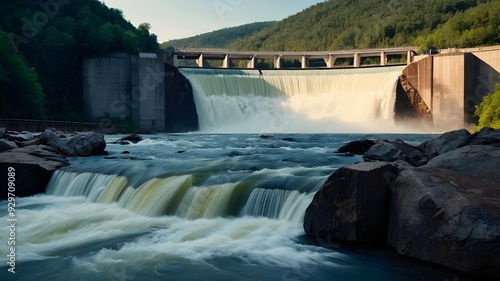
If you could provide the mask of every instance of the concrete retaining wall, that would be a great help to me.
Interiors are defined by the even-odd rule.
[[[402,73],[407,76],[408,80],[417,90],[432,112],[435,129],[446,130],[463,128],[476,121],[473,114],[477,105],[483,100],[484,96],[493,91],[496,84],[500,82],[500,46],[481,49],[476,49],[472,51],[460,50],[444,54],[424,57],[408,66]]]

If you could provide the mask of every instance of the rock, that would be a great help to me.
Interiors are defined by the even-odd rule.
[[[338,149],[338,152],[342,153],[346,153],[348,152],[353,154],[362,155],[368,151],[374,144],[375,146],[375,141],[367,139],[361,139],[363,140],[358,140],[350,142],[344,145]]]
[[[404,160],[414,166],[418,167],[424,165],[428,162],[426,155],[418,148],[409,144],[408,144],[401,140],[397,140],[393,141],[387,141],[392,144],[400,150],[401,150],[404,155]]]
[[[117,143],[125,145],[132,143],[137,143],[143,140],[142,136],[135,134],[130,134],[132,135],[124,136],[118,139],[115,143]]]
[[[307,235],[314,238],[322,244],[328,246],[339,241],[361,241],[385,243],[389,216],[389,208],[391,188],[400,171],[396,166],[385,162],[364,162],[347,167],[340,168],[331,175],[320,190],[316,193],[312,202],[306,210],[303,227]]]
[[[260,137],[258,138],[265,139],[274,139],[274,136],[270,135],[260,135]]]
[[[46,129],[45,131],[40,134],[37,140],[39,144],[45,145],[58,149],[62,146],[63,146],[63,142],[57,134],[55,130],[50,129]]]
[[[43,145],[31,146],[9,150],[0,154],[0,170],[3,171],[0,175],[3,183],[7,183],[7,172],[9,167],[15,168],[15,183],[16,189],[14,194],[18,197],[29,196],[44,192],[47,184],[54,171],[69,164],[68,159],[57,150],[51,147]],[[7,198],[7,185],[5,184],[0,189],[0,200]]]
[[[490,128],[487,127],[480,130],[480,131],[473,135],[469,142],[468,141],[467,145],[489,145],[497,147],[500,147],[500,130],[497,130]]]
[[[18,148],[15,142],[10,141],[6,140],[0,139],[0,153],[6,151],[13,149]]]
[[[464,272],[485,275],[500,276],[500,209],[500,184],[492,183],[460,172],[439,168],[426,168],[422,167],[404,171],[399,176],[394,184],[391,205],[391,212],[388,237],[388,243],[395,248],[400,254],[454,268]]]
[[[24,131],[20,133],[15,131],[7,131],[3,138],[5,138],[10,141],[22,142],[29,141],[36,139],[38,137],[34,134],[29,132]]]
[[[466,146],[440,155],[432,159],[426,166],[429,167],[435,167],[451,169],[453,170],[462,172],[480,178],[500,183],[500,148],[487,145],[474,145],[470,146]]]
[[[472,136],[467,130],[463,129],[460,130],[450,131],[430,140],[423,142],[419,147],[420,150],[423,151],[429,160],[439,155],[447,152],[461,147],[469,142]]]
[[[393,162],[399,160],[406,160],[406,155],[398,148],[394,145],[388,142],[382,141],[377,143],[373,146],[364,154],[363,159],[366,161],[380,161]]]
[[[41,134],[38,139],[38,143],[52,147],[58,150],[68,157],[85,157],[93,155],[101,155],[105,154],[106,144],[103,135],[95,132],[88,132],[80,133],[74,136],[69,138],[61,139],[54,130],[47,129]]]
[[[62,141],[62,145],[58,148],[66,155],[72,157],[85,157],[95,155],[104,155],[105,153],[106,143],[102,134],[94,132],[84,132],[72,137],[67,141]]]
[[[291,142],[295,142],[297,141],[293,138],[288,137],[286,138],[281,139],[284,141]]]

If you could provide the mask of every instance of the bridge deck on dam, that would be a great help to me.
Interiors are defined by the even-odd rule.
[[[311,67],[310,61],[314,59],[324,60],[326,68],[333,68],[337,59],[343,59],[348,58],[353,61],[352,67],[361,67],[363,58],[378,58],[380,67],[389,64],[389,57],[394,56],[398,56],[405,59],[407,64],[411,63],[418,48],[414,47],[401,47],[397,48],[386,48],[376,49],[354,50],[324,51],[294,52],[263,52],[241,51],[216,50],[204,49],[182,49],[173,51],[173,66],[179,66],[179,60],[195,60],[198,67],[204,67],[205,60],[221,60],[223,68],[229,68],[231,60],[247,60],[247,68],[256,68],[256,59],[273,59],[274,67],[278,69],[283,67],[281,63],[282,59],[295,59],[299,58],[301,61],[301,68],[307,68]]]

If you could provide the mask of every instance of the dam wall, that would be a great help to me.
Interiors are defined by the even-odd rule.
[[[436,129],[447,130],[468,127],[475,122],[474,114],[475,106],[481,102],[485,96],[493,91],[495,86],[500,80],[500,46],[483,49],[463,50],[454,50],[436,55],[426,56],[411,64],[403,71],[411,85],[416,89],[431,111],[434,125]]]

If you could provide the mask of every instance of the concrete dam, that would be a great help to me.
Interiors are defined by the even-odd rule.
[[[350,132],[401,132],[401,120],[423,120],[434,130],[443,130],[466,127],[472,120],[474,108],[499,80],[500,62],[500,46],[473,50],[449,50],[438,55],[412,56],[407,65],[384,63],[376,67],[359,65],[359,56],[357,65],[340,68],[331,67],[292,69],[254,69],[178,67],[173,64],[171,53],[144,53],[137,55],[118,54],[89,59],[84,62],[84,97],[86,113],[98,122],[100,118],[115,118],[128,121],[143,132],[182,132],[195,131],[221,133]],[[381,62],[384,58],[383,52],[371,52],[381,54]]]

